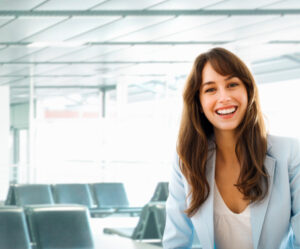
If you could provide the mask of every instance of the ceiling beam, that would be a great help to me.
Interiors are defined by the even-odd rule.
[[[41,11],[37,10],[19,11],[0,11],[0,16],[16,16],[14,17],[29,16],[35,17],[38,16],[55,16],[59,17],[62,16],[66,17],[77,16],[232,16],[237,15],[242,16],[275,15],[295,15],[300,14],[300,9],[234,9],[222,10],[218,9],[214,10],[213,9],[205,10],[204,9],[198,10],[182,9],[184,10],[88,10],[82,11],[70,10],[60,11],[62,10]]]
[[[300,58],[295,55],[289,54],[291,55],[285,55],[281,57],[286,58],[290,60],[298,63],[299,65],[300,63]]]
[[[151,45],[166,46],[189,45],[225,45],[234,41],[228,40],[213,40],[209,41],[118,41],[88,42],[76,45],[76,47],[100,46],[119,46],[123,45],[132,46],[137,46],[142,45],[140,46]],[[60,47],[71,47],[72,43],[73,42],[62,42],[58,44],[54,42],[48,42],[44,44],[41,42],[27,42],[0,42],[0,46],[18,46],[39,47],[43,48]],[[300,40],[271,40],[266,43],[271,44],[300,44]]]
[[[38,89],[98,89],[102,91],[105,90],[112,90],[116,89],[116,85],[99,86],[95,85],[91,86],[92,85],[47,85],[39,86],[37,85],[33,88]],[[30,87],[27,85],[22,85],[20,86],[11,86],[11,90],[18,89],[27,89]]]
[[[8,65],[6,64],[13,65],[67,65],[72,65],[91,64],[158,64],[156,63],[163,64],[169,64],[186,63],[190,63],[193,61],[188,61],[185,60],[181,61],[39,61],[35,62],[29,61],[0,61],[0,65]]]
[[[99,46],[108,45],[112,46],[117,45],[115,46],[126,45],[159,45],[170,45],[174,46],[179,45],[220,45],[228,43],[233,41],[144,41],[140,42],[134,41],[107,41],[103,42],[88,42],[77,45],[76,46],[76,47],[87,46]],[[0,42],[0,46],[20,46],[41,47],[61,47],[68,46],[68,44],[72,44],[72,42],[62,42],[58,44],[49,42],[43,44],[43,42],[37,42],[37,46],[35,42]]]

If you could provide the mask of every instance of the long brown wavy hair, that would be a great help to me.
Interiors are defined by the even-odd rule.
[[[181,170],[190,185],[190,189],[191,201],[189,206],[185,211],[189,217],[193,216],[203,202],[204,203],[208,196],[210,191],[210,187],[206,178],[206,162],[208,155],[208,143],[214,132],[212,125],[201,110],[201,105],[199,95],[200,87],[202,83],[202,71],[206,63],[210,62],[215,71],[224,76],[232,76],[237,77],[242,81],[246,88],[248,97],[248,106],[244,117],[237,129],[237,143],[235,148],[235,152],[240,163],[241,169],[237,184],[235,185],[244,196],[244,199],[252,202],[262,200],[268,191],[268,175],[264,166],[264,161],[267,149],[267,137],[262,113],[260,108],[258,92],[253,76],[243,61],[231,52],[223,48],[213,48],[207,52],[199,55],[195,60],[192,70],[187,79],[183,95],[184,104],[177,144],[177,152],[179,156],[179,162]]]

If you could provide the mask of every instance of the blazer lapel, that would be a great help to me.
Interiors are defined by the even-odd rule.
[[[269,175],[269,189],[267,195],[262,201],[255,203],[253,204],[255,205],[250,205],[252,233],[253,243],[255,249],[257,249],[259,244],[260,235],[262,230],[263,225],[265,216],[269,201],[272,190],[274,174],[274,170],[276,161],[275,159],[267,155],[265,161],[265,166],[267,171]]]
[[[214,148],[208,155],[208,159],[206,165],[206,174],[208,182],[210,186],[210,192],[207,200],[203,203],[195,214],[191,219],[192,221],[201,245],[203,249],[214,249],[214,231],[213,214],[214,186],[215,164],[216,154]]]

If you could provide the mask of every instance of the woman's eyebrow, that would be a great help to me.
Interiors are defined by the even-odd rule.
[[[227,81],[233,78],[238,78],[238,77],[234,75],[231,75],[229,76],[224,80]]]
[[[215,84],[215,81],[208,81],[201,84],[202,88],[203,87],[207,85]],[[229,76],[224,80],[227,81],[233,78],[238,78],[238,77],[234,75],[231,75]]]
[[[204,83],[203,82],[202,86],[213,84],[216,82],[214,81],[208,81]]]

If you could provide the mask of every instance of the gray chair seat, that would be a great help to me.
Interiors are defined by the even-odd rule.
[[[75,205],[36,205],[26,207],[26,212],[32,234],[32,238],[38,248],[45,249],[74,249],[72,248],[81,249],[94,249],[94,245],[89,220],[88,210],[85,206]]]
[[[23,209],[24,208],[12,206],[2,206],[0,209],[0,248],[7,249],[27,249],[31,248],[30,239],[25,216]]]
[[[86,206],[89,208],[93,208],[95,206],[94,205],[91,193],[88,184],[56,184],[54,185],[53,186],[53,190],[55,201],[58,204],[78,204]]]
[[[18,184],[16,185],[12,185],[10,186],[6,202],[6,205],[15,205],[20,206],[36,204],[54,204],[54,200],[52,195],[51,186],[48,184]]]

